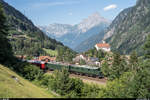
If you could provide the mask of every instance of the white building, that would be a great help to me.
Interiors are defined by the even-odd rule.
[[[100,62],[96,61],[95,64],[99,66],[101,65]]]
[[[105,41],[102,42],[104,43],[99,43],[95,45],[95,47],[97,50],[97,51],[101,49],[102,50],[108,52],[110,52],[111,51],[110,46],[109,44],[105,43]]]
[[[86,57],[85,56],[81,54],[80,56],[79,54],[80,59],[86,60]]]
[[[81,54],[77,55],[74,59],[73,57],[73,61],[78,62],[82,59],[82,60],[86,60],[87,59],[84,55]]]

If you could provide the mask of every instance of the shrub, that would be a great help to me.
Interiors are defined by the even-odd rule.
[[[83,89],[82,87],[82,92],[81,96],[85,98],[85,97],[90,98],[96,98],[97,97],[100,90],[100,88],[96,85],[93,84],[93,85],[84,84]]]
[[[38,66],[30,65],[26,65],[23,69],[22,75],[24,75],[22,76],[31,81],[35,79],[40,79],[43,75],[42,69],[41,71],[40,68],[36,67]]]

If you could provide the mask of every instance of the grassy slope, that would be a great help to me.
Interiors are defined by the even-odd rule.
[[[47,49],[43,48],[44,51],[47,51],[45,52],[52,56],[57,56],[58,54],[59,53],[55,50]]]
[[[47,92],[49,91],[44,90],[46,89],[40,88],[38,87],[26,80],[19,76],[14,72],[10,70],[11,69],[5,67],[1,65],[0,66],[0,98],[51,98],[56,97],[50,93]],[[15,76],[19,79],[22,84],[22,85],[17,82],[13,79],[12,80],[11,76]]]

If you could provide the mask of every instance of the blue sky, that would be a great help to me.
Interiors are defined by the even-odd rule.
[[[23,13],[30,19],[32,20],[35,25],[46,25],[54,23],[68,24],[72,24],[73,25],[78,23],[85,18],[86,18],[90,15],[96,12],[99,12],[101,16],[105,17],[107,19],[112,20],[118,15],[120,11],[124,9],[132,6],[136,4],[136,0],[3,0],[5,1]]]

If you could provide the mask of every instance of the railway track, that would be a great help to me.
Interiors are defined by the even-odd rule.
[[[105,78],[101,79],[89,77],[87,76],[83,76],[74,74],[70,74],[70,77],[73,78],[80,78],[80,79],[84,81],[82,82],[93,84],[91,83],[95,84],[106,85],[107,80]]]
[[[107,80],[106,78],[101,78],[103,79],[96,78],[85,76],[75,74],[71,73],[70,76],[70,78],[78,78],[80,79],[85,83],[93,84],[104,85],[105,87]],[[54,72],[52,71],[47,71],[46,73],[52,74]]]

